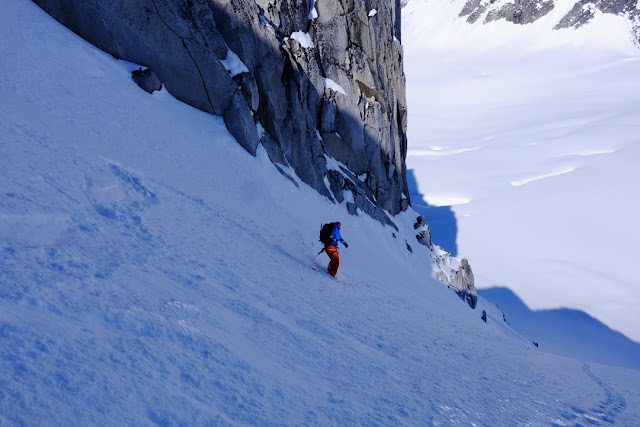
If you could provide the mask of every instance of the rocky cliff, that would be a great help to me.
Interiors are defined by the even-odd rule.
[[[201,110],[223,116],[228,129],[245,149],[254,155],[260,143],[283,174],[293,171],[306,183],[335,202],[347,201],[348,210],[354,214],[360,210],[385,223],[390,223],[387,213],[396,214],[406,209],[409,203],[405,174],[406,140],[406,105],[400,30],[400,1],[366,0],[233,0],[33,0],[60,22],[96,46],[114,56],[147,67],[143,71],[160,81],[173,96]]]

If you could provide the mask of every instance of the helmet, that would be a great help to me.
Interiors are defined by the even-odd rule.
[[[335,223],[338,228],[341,228],[341,223],[339,222],[337,222]]]

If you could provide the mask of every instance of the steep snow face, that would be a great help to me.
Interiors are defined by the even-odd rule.
[[[409,130],[411,145],[407,159],[427,203],[450,206],[455,214],[455,237],[459,255],[470,259],[478,288],[500,285],[512,288],[533,309],[567,307],[582,310],[640,342],[640,287],[634,267],[640,233],[636,184],[640,179],[636,161],[640,153],[640,56],[629,35],[629,26],[624,17],[600,13],[584,28],[552,30],[574,3],[557,1],[553,10],[532,24],[518,25],[502,20],[485,24],[470,24],[458,16],[466,2],[411,1],[404,10],[405,58],[410,111]]]
[[[584,424],[598,422],[632,426],[640,415],[640,373],[548,355],[515,333],[503,321],[500,312],[481,298],[475,311],[439,282],[432,281],[428,248],[413,243],[415,212],[394,217],[398,231],[363,215],[347,216],[346,204],[332,204],[291,173],[289,181],[274,167],[261,147],[253,158],[230,136],[221,119],[186,106],[163,91],[148,95],[132,82],[129,70],[137,67],[100,52],[60,26],[28,0],[0,1],[0,249],[0,425],[313,425]],[[350,248],[342,250],[338,281],[322,273],[327,257],[317,254],[319,224],[338,219]],[[481,311],[487,312],[487,324],[480,320]]]

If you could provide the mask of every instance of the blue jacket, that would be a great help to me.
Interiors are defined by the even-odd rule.
[[[342,238],[338,227],[334,225],[334,227],[331,236],[331,242],[326,246],[335,246],[337,249],[338,243],[338,242],[342,242],[343,244],[347,244]]]

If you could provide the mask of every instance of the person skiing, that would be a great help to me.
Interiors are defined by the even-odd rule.
[[[330,258],[330,262],[327,268],[328,272],[332,277],[336,277],[339,265],[339,261],[338,242],[342,242],[347,249],[348,247],[348,243],[342,239],[340,232],[341,224],[340,222],[332,223],[333,229],[331,233],[330,242],[325,244],[325,248],[324,250]]]

